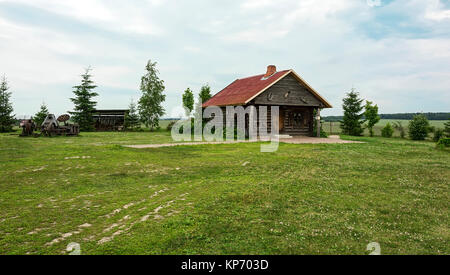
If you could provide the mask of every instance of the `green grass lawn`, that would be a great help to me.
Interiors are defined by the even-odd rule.
[[[381,121],[374,126],[374,134],[377,136],[381,136],[382,127],[383,129],[389,121],[393,127],[393,124],[397,121],[401,122],[405,128],[406,130],[406,134],[408,134],[407,128],[409,123],[409,120],[398,120],[382,119]],[[339,134],[341,133],[340,124],[339,122],[324,122],[323,125],[325,131],[329,134]],[[430,120],[430,126],[436,126],[434,127],[443,129],[445,128],[444,123],[448,122],[444,120],[436,121]],[[394,131],[394,136],[396,137],[400,137],[400,135],[399,131],[395,130]],[[369,135],[369,131],[365,128],[364,135],[368,136]]]
[[[8,134],[0,134],[0,254],[68,254],[65,250],[70,242],[80,243],[82,254],[367,254],[366,247],[369,242],[380,242],[382,254],[450,254],[449,209],[450,155],[448,151],[436,150],[433,143],[381,138],[351,138],[368,142],[364,144],[339,144],[307,145],[281,144],[277,153],[260,153],[260,143],[170,147],[155,149],[139,149],[123,148],[120,144],[170,143],[169,132],[142,133],[82,133],[81,137],[35,138],[22,138]]]

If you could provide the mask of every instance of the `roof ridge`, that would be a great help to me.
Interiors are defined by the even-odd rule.
[[[263,76],[266,74],[257,74],[259,75],[255,75],[242,78],[238,78],[237,80],[244,80],[250,78]],[[266,79],[271,79],[269,78],[277,74],[278,73],[290,71],[292,69],[286,69],[288,70],[283,70],[275,72],[275,73],[268,78]]]
[[[235,83],[235,82],[239,80],[240,79],[237,79],[235,80],[221,90],[210,98],[210,100],[209,98],[206,102],[202,103],[202,105],[205,104],[215,97],[217,96],[224,91],[230,86]]]

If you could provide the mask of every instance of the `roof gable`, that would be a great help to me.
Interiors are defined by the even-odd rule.
[[[306,86],[301,83],[295,78],[293,74],[289,74],[284,77],[265,91],[253,99],[249,104],[262,105],[290,106],[299,106],[320,107],[324,106],[323,102],[307,89]]]

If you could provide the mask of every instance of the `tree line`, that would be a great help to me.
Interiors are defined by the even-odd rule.
[[[426,113],[409,113],[387,114],[379,114],[379,115],[381,119],[400,120],[411,120],[417,115],[422,114],[429,120],[449,120],[450,118],[450,113],[448,112],[428,112]],[[326,117],[322,117],[322,119],[328,122],[338,122],[342,120],[344,116],[324,116]]]
[[[160,117],[166,113],[162,105],[166,97],[164,93],[165,88],[164,81],[159,78],[159,73],[156,67],[157,63],[150,60],[146,66],[146,73],[141,77],[140,89],[142,94],[137,104],[132,101],[129,107],[129,112],[125,118],[125,126],[131,129],[139,127],[142,123],[151,130],[158,129]],[[92,79],[92,70],[89,66],[81,76],[81,83],[73,87],[73,91],[74,97],[70,98],[74,106],[73,111],[70,111],[72,121],[79,124],[81,131],[90,131],[94,130],[94,123],[93,116],[97,103],[94,99],[99,94],[94,90],[97,88]],[[3,76],[0,82],[0,132],[8,132],[13,131],[13,127],[16,123],[16,121],[11,102],[11,94],[6,76]],[[47,105],[43,102],[39,110],[33,117],[36,125],[40,126],[43,122],[49,113]]]
[[[359,93],[354,89],[351,90],[343,100],[343,104],[344,116],[339,120],[342,133],[353,136],[362,136],[365,128],[367,128],[371,137],[374,137],[373,127],[380,121],[381,117],[378,113],[378,106],[367,100],[364,106],[363,99],[359,98]],[[395,129],[397,129],[400,133],[401,138],[406,138],[406,132],[412,140],[425,140],[431,132],[433,135],[433,141],[445,144],[445,146],[449,146],[450,130],[450,121],[446,122],[444,129],[438,128],[431,126],[428,119],[425,114],[420,113],[413,116],[409,122],[407,128],[403,125],[401,121],[397,121],[392,124],[388,123],[382,130],[382,137],[392,137]]]
[[[129,111],[125,116],[125,120],[124,125],[125,129],[134,130],[138,129],[143,124],[152,131],[159,128],[159,123],[161,116],[165,115],[165,110],[162,105],[166,98],[165,92],[164,80],[160,79],[159,72],[156,67],[157,63],[149,60],[145,68],[146,72],[141,78],[140,88],[141,96],[137,104],[132,100],[129,105]],[[74,106],[73,111],[70,111],[72,121],[79,124],[81,131],[90,131],[94,130],[94,123],[93,116],[97,103],[94,99],[98,94],[95,90],[97,87],[92,79],[92,68],[88,67],[81,76],[81,81],[79,85],[73,86],[73,91],[74,97],[70,98]],[[0,83],[0,132],[8,132],[13,130],[13,126],[17,121],[14,117],[12,105],[10,101],[11,94],[6,77],[4,75]],[[194,92],[188,87],[182,95],[182,104],[186,111],[186,115],[189,117],[194,109]],[[209,100],[212,96],[210,86],[207,84],[201,87],[198,97],[196,109],[201,108],[201,103]],[[42,124],[49,113],[47,105],[42,103],[38,112],[32,117],[36,125],[40,126]]]

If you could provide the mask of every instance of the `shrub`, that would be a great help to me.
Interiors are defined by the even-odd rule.
[[[444,132],[445,132],[445,136],[450,138],[450,120],[445,123],[445,127]]]
[[[440,139],[437,144],[437,147],[443,148],[447,148],[450,147],[450,138],[444,137]]]
[[[388,124],[382,129],[382,136],[384,137],[391,138],[394,132],[394,130],[390,123],[386,123]]]
[[[400,121],[396,121],[395,123],[394,121],[394,128],[400,132],[400,136],[401,138],[405,138],[406,134],[406,130],[405,128]]]
[[[422,114],[414,116],[413,120],[410,121],[409,126],[409,135],[412,140],[426,140],[424,139],[428,136],[429,126],[429,122],[427,118]]]
[[[322,121],[321,122],[320,137],[323,138],[328,138],[328,134],[324,131],[324,129]],[[316,121],[314,121],[313,132],[313,137],[317,137],[317,125]]]
[[[442,138],[444,137],[444,130],[440,128],[436,128],[434,131],[433,141],[436,142],[437,142]]]
[[[323,127],[321,127],[320,134],[321,138],[328,138],[328,134],[324,131]]]

